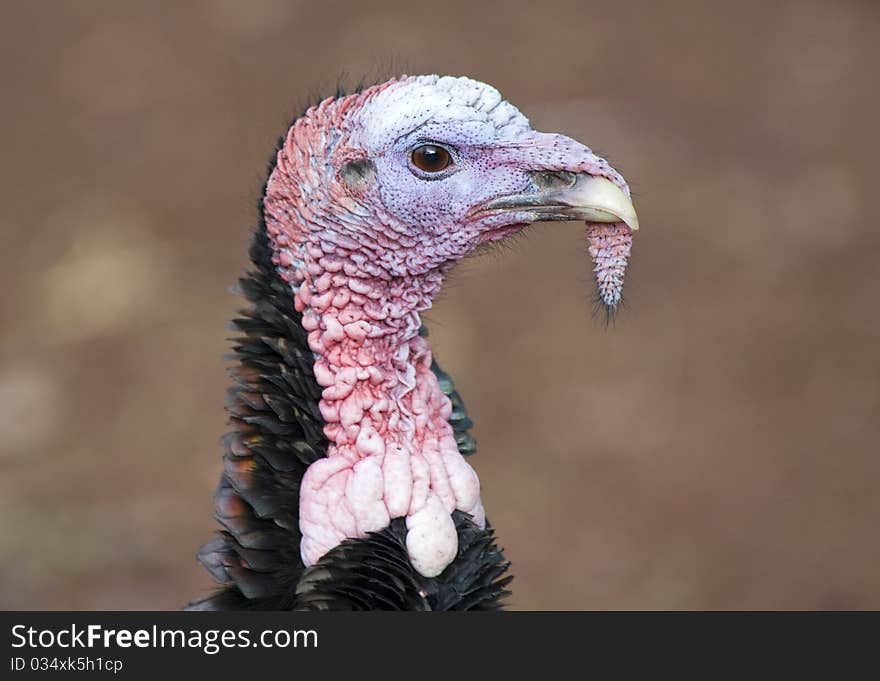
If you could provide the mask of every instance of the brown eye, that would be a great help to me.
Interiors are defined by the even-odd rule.
[[[449,167],[452,163],[452,159],[450,153],[445,149],[437,145],[429,144],[424,144],[413,150],[411,158],[414,165],[422,171],[430,173],[437,173]]]

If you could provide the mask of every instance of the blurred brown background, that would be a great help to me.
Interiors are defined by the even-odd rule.
[[[539,224],[510,251],[464,263],[428,317],[437,356],[454,378],[475,420],[485,505],[515,568],[513,607],[560,609],[749,608],[880,608],[880,257],[877,126],[880,5],[870,2],[607,2],[387,3],[208,0],[170,3],[4,3],[0,23],[0,140],[0,520],[0,608],[176,608],[211,585],[193,554],[215,529],[211,497],[220,471],[227,323],[240,301],[227,290],[242,269],[266,161],[292,113],[335,86],[340,75],[371,79],[401,71],[467,74],[495,85],[541,129],[568,133],[607,155],[632,183],[641,220],[623,315],[608,329],[590,317],[592,290],[582,227]]]

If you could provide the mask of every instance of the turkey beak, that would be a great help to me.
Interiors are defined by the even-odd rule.
[[[625,223],[633,232],[639,229],[637,214],[631,200],[621,188],[606,178],[583,173],[537,171],[531,174],[538,191],[501,197],[486,204],[483,210],[493,210],[535,212],[537,220],[583,220],[590,223]]]
[[[560,191],[556,200],[568,207],[573,217],[593,223],[606,223],[623,222],[635,232],[639,229],[638,217],[631,200],[620,187],[604,177],[582,173],[576,175],[573,185]]]

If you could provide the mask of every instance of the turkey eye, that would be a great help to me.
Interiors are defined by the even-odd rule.
[[[413,150],[411,158],[414,165],[422,171],[430,173],[437,173],[449,167],[452,163],[452,158],[449,152],[445,149],[437,145],[429,144],[424,144]]]

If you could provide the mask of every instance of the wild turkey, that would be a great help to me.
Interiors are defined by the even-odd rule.
[[[464,77],[402,77],[347,95],[340,94],[306,110],[280,141],[260,203],[260,221],[250,247],[252,269],[240,282],[249,306],[236,321],[234,385],[227,400],[232,430],[225,438],[224,470],[216,496],[216,517],[224,528],[198,555],[222,588],[188,606],[192,609],[498,609],[508,592],[507,563],[483,514],[477,475],[466,460],[475,450],[468,416],[450,378],[434,363],[419,313],[429,307],[453,264],[480,246],[505,238],[537,220],[585,220],[600,300],[611,312],[618,306],[637,219],[623,178],[587,147],[565,136],[532,131],[526,118],[489,86]]]

